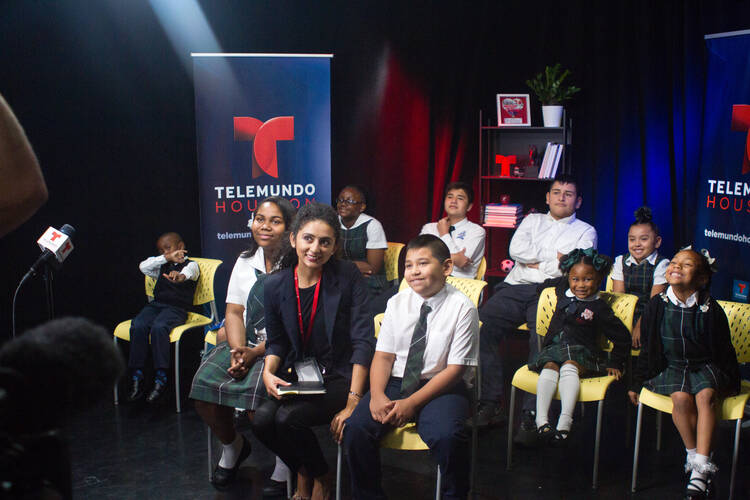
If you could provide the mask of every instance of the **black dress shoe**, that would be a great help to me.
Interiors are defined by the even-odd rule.
[[[270,478],[269,478],[264,482],[264,486],[262,492],[264,497],[286,497],[287,493],[287,483],[285,482],[276,481]]]
[[[143,387],[144,383],[143,379],[137,378],[133,378],[132,381],[131,389],[128,396],[128,401],[133,402],[142,398],[145,392]]]
[[[161,384],[163,383],[156,382],[152,390],[149,394],[146,399],[147,403],[154,403],[161,398],[161,397],[166,390],[166,384]]]
[[[234,480],[240,465],[251,453],[251,446],[249,441],[243,436],[242,437],[243,442],[239,457],[232,468],[224,468],[217,464],[210,482],[217,490],[224,490],[228,488]]]

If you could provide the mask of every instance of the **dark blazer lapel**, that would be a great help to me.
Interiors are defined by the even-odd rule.
[[[298,353],[302,352],[300,335],[299,330],[299,323],[296,297],[296,293],[293,280],[290,275],[290,278],[282,280],[280,294],[280,307],[283,324],[294,350]]]
[[[324,314],[326,332],[330,345],[333,345],[333,333],[338,309],[341,296],[341,292],[338,277],[334,265],[328,265],[324,270],[322,287],[323,295]]]

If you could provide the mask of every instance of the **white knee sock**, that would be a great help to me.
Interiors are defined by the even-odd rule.
[[[555,370],[544,368],[540,373],[537,384],[536,411],[536,424],[538,429],[549,422],[548,417],[548,413],[550,405],[556,391],[559,377],[559,373]]]
[[[222,444],[222,455],[219,462],[219,466],[229,469],[234,467],[242,449],[243,441],[242,437],[240,433],[236,433],[234,441],[229,444]]]
[[[560,370],[559,390],[561,401],[561,412],[556,430],[569,431],[572,425],[575,407],[580,389],[580,381],[577,369],[575,365],[569,363],[563,365]]]
[[[277,456],[275,459],[275,467],[271,477],[272,481],[282,482],[286,482],[290,474],[290,470],[282,460]]]

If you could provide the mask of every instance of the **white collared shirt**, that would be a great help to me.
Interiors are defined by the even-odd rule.
[[[255,253],[250,258],[239,257],[234,266],[230,278],[227,291],[226,303],[237,304],[246,307],[249,292],[256,280],[256,269],[262,273],[266,273],[265,264],[264,252],[262,247],[258,247]]]
[[[484,255],[486,231],[483,227],[465,218],[454,224],[454,230],[440,237],[437,226],[437,222],[425,224],[422,228],[420,234],[431,234],[439,237],[445,242],[448,247],[451,254],[457,253],[466,248],[465,255],[470,261],[467,265],[461,268],[454,266],[453,270],[451,274],[456,277],[468,278],[475,279],[478,268]]]
[[[581,299],[582,298],[577,298],[574,293],[569,289],[567,289],[565,293],[566,297],[571,298],[576,298],[576,301],[577,300],[581,302],[586,302],[598,300],[600,296],[598,291],[594,294],[588,297]]]
[[[366,249],[384,249],[388,248],[386,235],[381,223],[376,219],[362,212],[351,227],[345,227],[339,215],[339,221],[341,225],[341,229],[348,230],[353,229],[369,221],[373,221],[368,224],[366,231],[367,233],[367,238]]]
[[[595,229],[590,225],[576,218],[575,214],[559,220],[554,219],[549,213],[545,214],[529,214],[524,218],[511,239],[509,250],[510,257],[515,261],[515,265],[504,281],[510,285],[540,283],[547,279],[561,276],[559,265],[558,252],[565,255],[576,248],[597,248],[597,234]],[[538,269],[530,268],[525,264],[539,262]]]
[[[653,275],[653,285],[661,285],[666,283],[666,269],[669,263],[669,259],[662,259],[656,267],[655,267]],[[611,277],[613,280],[624,281],[623,258],[624,255],[619,255],[616,258],[612,268]],[[658,256],[658,251],[654,251],[644,260],[649,262],[652,265],[654,265]],[[628,266],[639,265],[632,256],[628,254],[628,258],[625,260],[624,264]]]
[[[164,255],[160,255],[158,256],[150,257],[146,259],[139,264],[139,268],[143,274],[155,279],[159,278],[161,266],[168,262]],[[194,261],[191,261],[180,271],[187,279],[195,281],[197,280],[200,274],[200,269],[198,263]]]
[[[672,288],[672,285],[667,288],[666,294],[667,298],[676,306],[678,306],[681,308],[688,308],[692,307],[696,305],[698,301],[698,295],[699,295],[697,291],[690,295],[685,302],[682,301],[677,297]]]
[[[476,308],[468,297],[447,283],[441,291],[425,300],[410,288],[405,289],[389,299],[377,341],[376,350],[397,355],[390,375],[394,377],[402,377],[404,372],[413,332],[419,318],[421,306],[425,301],[431,308],[427,320],[426,346],[424,356],[424,365],[420,379],[429,379],[445,369],[449,364],[458,365],[476,366],[478,357],[478,313]]]

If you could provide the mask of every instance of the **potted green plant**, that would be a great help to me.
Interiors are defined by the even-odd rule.
[[[563,102],[570,99],[574,94],[580,91],[579,87],[564,84],[565,79],[571,74],[569,69],[562,70],[560,63],[558,63],[553,66],[546,66],[545,70],[536,75],[533,79],[526,81],[527,86],[535,93],[542,104],[543,119],[545,127],[560,127],[562,122]]]

